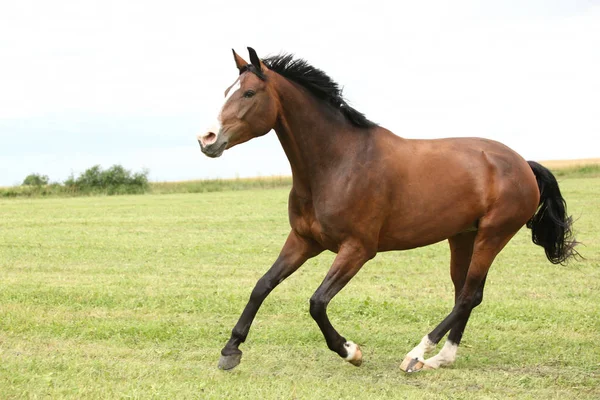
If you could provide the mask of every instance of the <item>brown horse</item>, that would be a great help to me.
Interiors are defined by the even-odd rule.
[[[562,263],[577,254],[571,234],[572,219],[566,215],[566,205],[555,178],[548,169],[534,162],[529,162],[501,143],[479,138],[453,138],[434,140],[407,140],[370,121],[346,103],[337,84],[324,73],[303,60],[283,55],[260,60],[253,49],[249,48],[250,65],[233,51],[240,77],[225,91],[225,101],[215,126],[198,137],[202,152],[210,157],[219,157],[224,150],[275,130],[291,166],[294,181],[289,197],[290,233],[275,263],[257,283],[243,312],[221,354],[219,368],[232,369],[240,363],[242,353],[238,346],[246,340],[252,322],[260,306],[269,293],[307,260],[328,249],[338,255],[323,281],[310,300],[310,313],[320,328],[330,349],[355,366],[362,364],[362,354],[358,345],[346,339],[335,330],[326,313],[328,303],[378,251],[411,249],[448,239],[451,251],[451,276],[455,289],[455,305],[450,313],[408,353],[400,367],[407,372],[452,364],[472,309],[480,304],[488,271],[495,257],[524,224],[531,228],[533,241],[544,248],[548,259],[554,263]],[[449,330],[447,341],[437,355],[424,359]]]

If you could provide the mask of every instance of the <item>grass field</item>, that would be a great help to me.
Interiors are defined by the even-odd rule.
[[[287,234],[287,189],[277,189],[195,194],[0,200],[0,398],[153,398],[248,399],[513,398],[600,398],[600,178],[562,179],[561,187],[576,221],[575,228],[585,260],[557,267],[547,262],[542,249],[532,244],[526,229],[513,239],[497,259],[489,275],[483,304],[473,313],[454,367],[407,376],[398,369],[403,356],[450,311],[453,297],[446,242],[413,251],[378,254],[330,304],[329,316],[342,335],[362,345],[365,363],[359,368],[353,367],[328,350],[320,332],[308,313],[308,299],[321,282],[334,256],[328,253],[312,260],[280,286],[266,300],[242,349],[245,353],[239,368],[226,372],[216,369],[219,353],[246,302],[253,285],[274,260]]]

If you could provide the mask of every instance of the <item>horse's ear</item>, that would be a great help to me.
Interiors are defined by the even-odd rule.
[[[233,54],[236,65],[236,66],[240,72],[241,73],[244,68],[248,65],[248,63],[236,53],[234,49],[232,49]]]
[[[253,48],[249,47],[247,48],[249,53],[251,63],[256,67],[258,71],[263,72],[267,69],[266,67],[259,58],[256,52]]]

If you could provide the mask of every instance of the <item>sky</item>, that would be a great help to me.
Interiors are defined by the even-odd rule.
[[[210,159],[201,154],[195,137],[213,122],[223,101],[223,92],[238,75],[231,53],[232,47],[247,59],[246,46],[252,46],[261,57],[287,52],[309,61],[342,85],[348,102],[372,120],[406,138],[432,138],[456,136],[480,136],[504,142],[527,159],[540,160],[600,157],[600,7],[600,1],[561,0],[457,1],[271,1],[155,1],[21,0],[0,2],[0,186],[19,184],[30,173],[42,173],[59,182],[98,163],[106,168],[116,163],[134,171],[148,168],[151,181],[164,181],[291,174],[290,168],[274,132],[226,151],[219,159]]]

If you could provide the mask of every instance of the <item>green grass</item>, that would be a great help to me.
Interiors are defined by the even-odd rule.
[[[557,168],[551,168],[551,169],[557,178],[581,178],[585,177],[592,178],[596,178],[600,177],[600,164],[588,164],[586,165],[577,165],[565,167]]]
[[[576,219],[575,228],[585,260],[558,267],[546,261],[542,249],[532,244],[527,230],[519,233],[499,256],[490,272],[483,304],[473,313],[454,367],[407,376],[397,368],[405,354],[451,310],[453,296],[448,267],[449,252],[445,243],[405,252],[381,253],[330,303],[329,318],[344,336],[362,345],[365,361],[360,368],[353,367],[328,350],[321,334],[308,312],[308,300],[323,278],[334,256],[326,253],[312,260],[275,290],[265,302],[251,330],[240,367],[226,373],[216,368],[220,351],[247,300],[254,283],[273,262],[287,234],[287,190],[281,189],[193,194],[0,200],[0,399],[27,398],[304,399],[401,398],[600,398],[600,237],[600,179],[561,179],[561,188]]]

